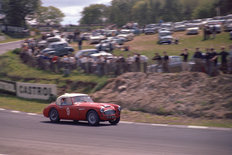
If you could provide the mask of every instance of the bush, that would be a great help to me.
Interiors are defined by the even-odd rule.
[[[17,48],[13,50],[12,53],[16,54],[20,54],[21,50],[21,48]]]

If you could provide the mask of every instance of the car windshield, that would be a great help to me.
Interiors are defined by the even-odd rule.
[[[74,103],[77,102],[93,102],[93,100],[88,96],[77,96],[73,98]]]

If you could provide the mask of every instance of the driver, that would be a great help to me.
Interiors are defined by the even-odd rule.
[[[61,105],[67,105],[66,99],[64,98],[62,98],[61,101]]]

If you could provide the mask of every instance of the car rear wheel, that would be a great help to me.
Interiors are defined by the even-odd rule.
[[[57,110],[55,109],[51,109],[49,115],[49,116],[51,122],[56,123],[60,121],[59,114]]]
[[[87,116],[88,124],[92,126],[94,126],[98,125],[100,120],[99,121],[99,117],[96,111],[92,110],[88,112]]]
[[[119,123],[120,119],[120,117],[113,120],[111,120],[108,122],[112,125],[117,125]]]
[[[79,123],[79,120],[73,120],[74,123],[77,124]]]

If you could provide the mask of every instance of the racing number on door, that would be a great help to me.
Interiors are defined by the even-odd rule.
[[[68,106],[66,109],[67,116],[70,116],[70,108]]]

